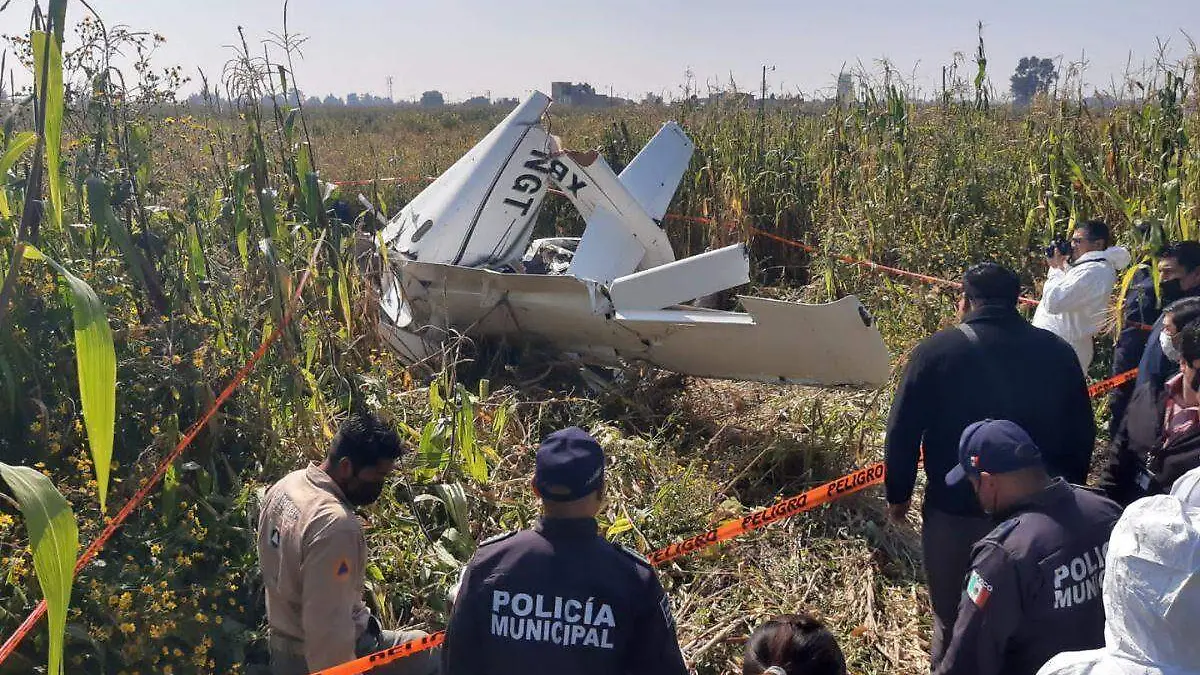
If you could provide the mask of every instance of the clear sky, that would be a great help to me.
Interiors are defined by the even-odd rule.
[[[300,87],[307,96],[359,92],[387,95],[386,77],[393,76],[396,99],[414,98],[427,89],[440,89],[452,102],[474,95],[521,96],[536,88],[548,92],[551,80],[589,81],[601,92],[640,98],[647,92],[677,96],[689,68],[701,89],[735,80],[742,90],[757,90],[763,64],[775,67],[768,75],[769,92],[824,94],[833,89],[839,70],[863,66],[878,71],[877,59],[886,58],[928,96],[940,88],[941,70],[959,51],[968,60],[960,68],[972,75],[977,21],[983,21],[991,82],[1004,93],[1018,58],[1034,54],[1070,62],[1086,58],[1085,89],[1108,88],[1131,60],[1135,68],[1156,58],[1160,39],[1168,43],[1172,58],[1182,58],[1190,49],[1185,32],[1200,41],[1200,0],[849,0],[816,2],[773,0],[572,0],[558,3],[518,0],[290,0],[289,29],[308,38],[296,68]],[[240,24],[253,46],[282,29],[282,0],[90,0],[105,21],[158,32],[167,38],[154,57],[158,65],[181,65],[193,77],[200,66],[212,80],[232,54]],[[32,0],[13,0],[0,15],[0,34],[25,33]],[[79,21],[85,10],[78,2],[68,1],[68,22]]]

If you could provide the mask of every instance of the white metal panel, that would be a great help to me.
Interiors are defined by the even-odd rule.
[[[568,267],[568,274],[582,279],[594,281],[607,285],[630,270],[635,269],[645,255],[645,249],[631,231],[621,225],[619,218],[606,208],[600,207],[588,219],[587,226]]]
[[[550,99],[536,91],[494,129],[403,209],[384,230],[383,239],[400,257],[475,266],[498,266],[521,256],[528,244],[534,219],[548,189],[549,175],[537,169],[557,147],[538,122]]]
[[[889,355],[878,330],[856,297],[847,296],[829,304],[809,305],[740,295],[739,299],[753,321],[753,326],[732,324],[699,312],[660,311],[639,316],[635,313],[617,313],[615,322],[643,337],[647,343],[642,359],[667,370],[699,376],[781,383],[824,385],[849,384],[875,387],[886,383],[889,373]],[[686,331],[668,331],[684,320],[696,327]]]
[[[447,325],[474,335],[510,336],[582,356],[598,364],[619,365],[614,356],[645,361],[661,368],[695,376],[762,381],[774,383],[876,387],[887,381],[890,359],[879,332],[856,297],[849,296],[830,304],[810,305],[747,297],[739,298],[749,313],[694,309],[608,312],[596,284],[565,276],[506,274],[439,264],[412,262],[402,264],[405,275],[427,291],[414,304],[414,313],[435,326]],[[493,299],[489,305],[479,303],[484,295]]]
[[[694,151],[694,145],[677,123],[671,121],[664,124],[656,134],[619,175],[620,181],[652,220],[660,222],[664,217]]]
[[[634,237],[645,251],[645,255],[631,267],[621,268],[613,267],[612,279],[637,271],[675,261],[674,253],[665,233],[646,213],[613,172],[605,160],[596,153],[581,153],[563,152],[554,159],[567,171],[562,177],[556,177],[555,181],[585,219],[585,234],[575,255],[594,255],[586,250],[588,243],[587,229],[594,227],[620,227]],[[599,219],[597,215],[601,208],[617,217]]]
[[[749,282],[749,254],[744,244],[735,244],[622,277],[612,282],[609,292],[617,311],[661,309],[744,284]]]

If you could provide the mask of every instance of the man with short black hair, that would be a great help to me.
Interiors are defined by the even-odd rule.
[[[947,651],[934,672],[938,675],[1033,675],[1053,656],[1064,651],[1090,649],[1103,646],[1105,614],[1101,595],[1107,542],[1122,510],[1116,503],[1048,475],[1039,448],[1021,426],[1007,420],[986,419],[970,425],[962,433],[956,465],[943,477],[946,485],[970,485],[997,526],[973,548],[970,575],[965,575],[957,618]]]
[[[1160,279],[1161,303],[1164,307],[1183,298],[1200,296],[1200,242],[1182,241],[1168,246],[1161,252],[1157,263]],[[1138,365],[1137,386],[1150,382],[1155,389],[1161,389],[1168,378],[1178,372],[1178,363],[1164,355],[1161,345],[1162,320],[1160,316],[1148,338],[1145,349]]]
[[[994,263],[983,263],[970,268],[963,277],[964,291],[959,308],[962,323],[929,337],[912,350],[895,395],[887,426],[885,487],[890,519],[903,522],[913,493],[922,445],[928,481],[923,508],[922,546],[934,620],[931,659],[935,666],[942,656],[957,613],[961,584],[970,562],[971,547],[992,528],[968,485],[947,486],[942,479],[956,461],[960,433],[971,423],[987,417],[1012,419],[1026,428],[1042,449],[1051,472],[1077,484],[1086,481],[1095,435],[1093,414],[1082,369],[1072,347],[1055,335],[1030,325],[1016,310],[1021,283],[1013,271]]]
[[[387,478],[405,449],[397,433],[373,415],[354,415],[340,427],[322,464],[291,472],[268,490],[259,514],[258,549],[266,595],[272,675],[305,675],[426,635],[421,631],[403,632],[383,630],[362,600],[367,552],[362,523],[354,509],[374,503],[381,494]],[[437,672],[437,655],[421,653],[369,672],[393,675],[427,675]]]
[[[543,440],[537,452],[532,488],[542,501],[542,515],[534,529],[505,534],[481,543],[462,575],[446,634],[443,670],[448,675],[506,675],[512,673],[570,673],[574,675],[686,675],[668,599],[651,566],[644,558],[599,536],[596,519],[604,500],[604,451],[583,429],[573,427],[552,433]]]
[[[1100,331],[1119,272],[1129,265],[1131,256],[1125,248],[1111,245],[1111,234],[1107,224],[1099,220],[1088,220],[1075,228],[1070,241],[1071,251],[1070,259],[1055,248],[1048,260],[1049,272],[1043,287],[1042,297],[1032,320],[1034,326],[1048,330],[1067,341],[1075,351],[1085,375],[1093,357],[1093,337]]]

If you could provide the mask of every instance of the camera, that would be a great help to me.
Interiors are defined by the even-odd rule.
[[[1056,249],[1061,255],[1069,257],[1071,254],[1071,246],[1070,242],[1062,238],[1055,238],[1045,249],[1045,254],[1048,259],[1054,256]]]

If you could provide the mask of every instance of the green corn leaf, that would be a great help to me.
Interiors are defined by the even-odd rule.
[[[15,135],[2,157],[0,157],[0,180],[4,183],[0,185],[0,214],[5,218],[9,218],[13,215],[7,199],[7,177],[11,169],[23,154],[36,144],[37,138],[36,132],[26,131]]]
[[[461,484],[454,483],[452,484],[440,484],[433,486],[433,492],[445,505],[455,527],[461,532],[470,532],[470,522],[468,516],[468,508],[466,491]]]
[[[169,526],[174,523],[178,513],[178,488],[180,483],[175,465],[171,463],[167,468],[163,481],[162,492],[162,501],[160,507],[163,524]]]
[[[75,336],[75,350],[83,417],[96,474],[100,511],[105,512],[115,426],[116,398],[116,362],[113,338],[103,303],[87,283],[75,276],[64,267],[32,246],[25,246],[25,257],[44,261],[56,270],[66,281],[70,294]]]
[[[48,12],[49,24],[52,28],[56,42],[61,46],[64,38],[65,19],[65,15],[67,0],[50,0],[48,4]]]
[[[197,226],[195,222],[187,222],[186,229],[188,252],[187,280],[194,302],[199,305],[201,297],[199,281],[207,278],[207,273],[204,255]]]
[[[132,235],[124,222],[118,218],[110,203],[110,190],[108,184],[101,178],[93,175],[85,180],[85,189],[89,210],[92,218],[118,246],[124,256],[127,268],[141,286],[153,300],[163,297],[161,287],[140,248],[134,243]]]
[[[463,390],[459,396],[459,407],[455,416],[455,435],[463,461],[464,470],[467,475],[479,483],[486,483],[488,478],[488,469],[485,456],[476,442],[475,423],[475,410],[474,405]]]
[[[44,114],[46,165],[50,196],[49,218],[52,225],[59,228],[62,222],[63,206],[61,163],[61,133],[64,103],[64,96],[61,45],[61,34],[47,46],[46,32],[34,30],[31,34],[35,64],[35,85],[40,96],[44,90],[45,109]],[[56,27],[57,33],[62,27]]]
[[[431,382],[429,389],[429,402],[431,413],[435,416],[439,416],[444,408],[445,403],[440,391],[441,387],[441,379]]]
[[[250,178],[250,168],[247,164],[234,172],[233,178],[234,188],[231,196],[232,200],[236,245],[242,260],[244,268],[248,269],[249,261],[249,218],[246,203],[246,196],[249,188]]]
[[[139,124],[130,124],[128,140],[130,159],[136,181],[136,185],[143,190],[150,182],[152,168],[151,159],[151,132],[147,125]]]
[[[63,673],[64,637],[74,575],[74,566],[79,546],[77,523],[70,505],[45,475],[31,468],[0,463],[0,474],[11,490],[20,507],[26,523],[36,576],[46,602],[49,634],[48,675],[59,675]]]

